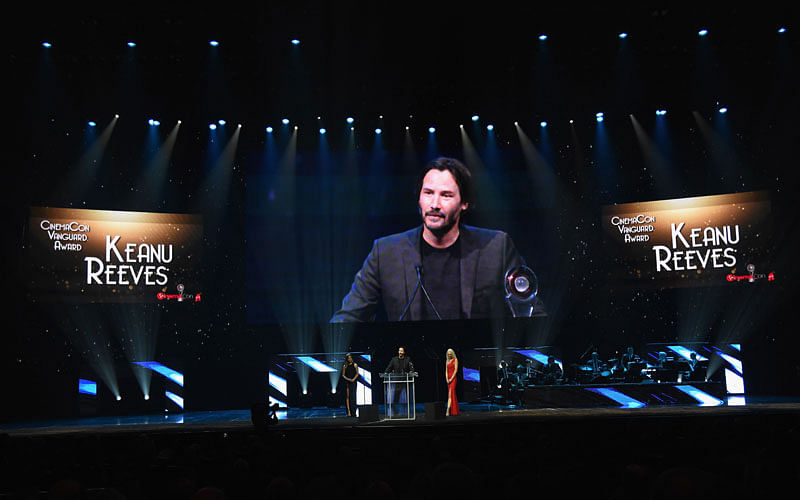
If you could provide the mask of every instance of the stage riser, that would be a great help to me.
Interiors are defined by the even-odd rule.
[[[523,407],[528,408],[570,408],[593,407],[610,407],[623,406],[625,404],[598,393],[595,389],[611,389],[645,405],[696,405],[700,402],[678,387],[688,387],[688,384],[651,383],[640,384],[584,385],[540,386],[528,387],[524,389],[521,396]],[[719,383],[693,383],[691,387],[724,402],[726,396],[724,384]]]

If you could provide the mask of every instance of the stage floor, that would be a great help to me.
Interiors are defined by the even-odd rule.
[[[706,406],[702,404],[649,406],[638,408],[606,407],[576,408],[547,408],[527,409],[513,406],[482,403],[460,403],[461,415],[434,420],[426,417],[423,404],[417,404],[417,420],[397,420],[360,423],[357,418],[347,417],[344,408],[333,409],[325,407],[306,409],[293,408],[279,412],[279,420],[269,428],[283,431],[320,428],[396,427],[449,425],[519,423],[545,420],[552,421],[579,419],[697,417],[731,415],[800,414],[800,400],[787,398],[759,398],[747,397],[743,403]],[[198,411],[181,413],[41,420],[0,424],[0,432],[13,436],[52,436],[82,434],[187,432],[228,431],[241,431],[253,428],[250,409],[240,410]],[[381,404],[379,415],[384,416],[384,408]]]

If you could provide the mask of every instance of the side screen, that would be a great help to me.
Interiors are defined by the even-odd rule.
[[[769,226],[770,202],[765,192],[740,193],[614,205],[603,207],[602,224],[606,246],[612,260],[609,272],[611,282],[635,284],[651,283],[660,287],[673,287],[724,284],[745,279],[771,279],[767,251],[770,247]]]
[[[29,290],[32,300],[74,302],[152,302],[168,300],[201,300],[201,285],[199,279],[200,254],[203,228],[201,217],[193,215],[34,207],[30,211],[27,236],[29,272]]]

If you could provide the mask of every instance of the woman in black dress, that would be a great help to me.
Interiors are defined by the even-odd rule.
[[[342,369],[342,378],[344,378],[346,382],[346,407],[348,416],[355,416],[356,406],[356,382],[358,378],[358,365],[354,362],[351,354],[347,354],[345,357],[345,362]]]

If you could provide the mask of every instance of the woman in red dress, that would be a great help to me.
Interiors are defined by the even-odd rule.
[[[459,413],[458,403],[455,390],[458,370],[458,361],[453,350],[449,348],[446,352],[446,379],[448,386],[448,398],[446,416],[458,415]]]

